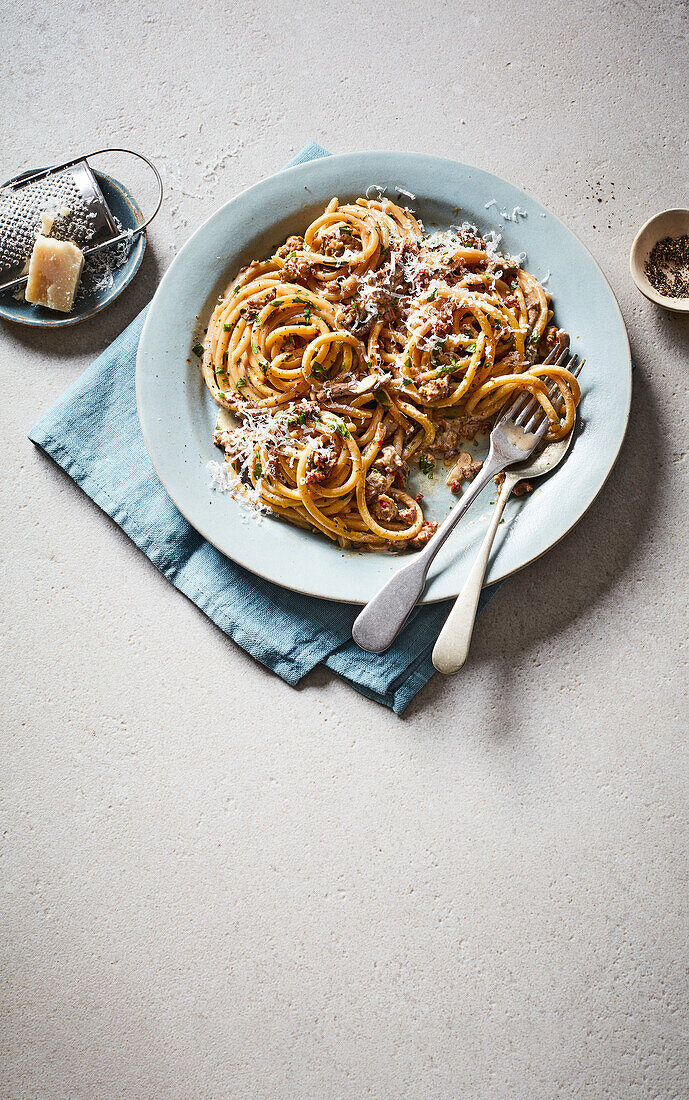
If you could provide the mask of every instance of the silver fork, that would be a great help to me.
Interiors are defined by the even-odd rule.
[[[357,645],[366,651],[382,653],[391,645],[403,627],[423,592],[429,568],[436,555],[469,507],[491,479],[510,466],[528,458],[542,440],[548,428],[548,420],[536,398],[530,397],[528,391],[519,395],[509,406],[491,432],[488,456],[480,472],[442,523],[425,548],[395,574],[367,604],[354,622],[352,636]],[[578,356],[571,356],[568,349],[558,345],[545,360],[545,364],[562,366],[570,370],[577,366]]]
[[[493,511],[490,523],[471,569],[436,641],[432,654],[432,661],[437,670],[447,675],[457,671],[462,667],[468,656],[478,604],[493,544],[503,511],[515,485],[522,479],[534,480],[552,472],[564,458],[572,441],[574,428],[566,437],[548,444],[533,454],[525,463],[513,466],[507,471]],[[557,411],[563,407],[562,399],[554,383],[549,389],[549,395]],[[571,371],[577,377],[584,364],[584,359]]]

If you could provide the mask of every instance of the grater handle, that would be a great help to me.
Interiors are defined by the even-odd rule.
[[[143,161],[152,171],[156,179],[158,190],[155,208],[148,218],[133,231],[132,238],[142,232],[152,221],[160,210],[163,198],[163,182],[159,171],[150,159],[144,155],[133,150],[121,147],[113,147],[93,151],[63,166],[67,167],[81,160],[88,162],[88,158],[111,152],[119,152],[131,155]],[[84,251],[85,256],[89,252],[94,252],[106,246],[128,238],[129,233],[125,232],[109,241]]]
[[[155,208],[150,216],[132,232],[136,235],[143,231],[152,221],[160,210],[163,197],[163,183],[159,171],[150,159],[144,155],[133,150],[121,147],[111,147],[97,150],[79,156],[58,165],[51,166],[33,173],[23,174],[8,183],[7,187],[23,186],[30,182],[35,182],[55,172],[63,170],[85,161],[88,163],[88,158],[111,152],[119,152],[131,155],[145,162],[155,176],[158,187],[158,192]],[[128,234],[126,232],[116,237],[111,239],[103,244],[84,250],[84,255],[126,238]]]
[[[150,159],[143,154],[124,147],[112,147],[92,151],[62,163],[45,168],[33,173],[25,173],[8,182],[5,186],[12,188],[40,180],[50,175],[83,162],[91,169],[87,159],[111,152],[121,152],[135,157],[145,162],[156,178],[158,190],[155,209],[135,230],[127,230],[96,245],[82,249],[84,257],[126,240],[132,241],[147,228],[159,211],[163,200],[163,182],[159,171]],[[28,274],[3,286],[3,290],[10,289],[21,286],[27,282]]]

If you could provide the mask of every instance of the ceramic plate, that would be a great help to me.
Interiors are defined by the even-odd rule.
[[[224,554],[259,575],[293,590],[323,598],[364,604],[406,559],[392,554],[343,551],[320,534],[303,531],[271,517],[256,519],[228,494],[212,488],[207,463],[223,459],[212,440],[218,410],[201,379],[198,359],[191,351],[200,327],[205,325],[219,293],[242,264],[266,256],[290,234],[302,232],[334,194],[342,201],[361,196],[372,183],[385,187],[393,200],[399,187],[417,196],[410,205],[429,230],[468,220],[486,231],[494,229],[503,234],[502,248],[511,253],[526,252],[525,267],[549,287],[558,324],[570,331],[573,349],[588,360],[580,379],[583,392],[577,436],[565,462],[527,498],[510,502],[497,537],[486,583],[497,581],[537,558],[556,542],[580,519],[603,485],[619,452],[628,419],[631,391],[631,364],[628,340],[619,308],[605,277],[587,250],[559,220],[519,189],[490,174],[462,164],[420,154],[362,153],[328,157],[288,169],[249,189],[219,209],[188,241],[165,275],[150,306],[139,346],[137,365],[137,400],[142,430],[152,461],[171,498],[193,526]],[[424,603],[456,596],[469,570],[476,545],[487,527],[493,493],[485,489],[433,563]],[[416,472],[412,481],[424,494],[426,518],[441,519],[455,500],[446,487],[441,465],[433,481]],[[516,206],[527,214],[510,221]]]
[[[105,249],[91,257],[86,257],[84,269],[73,310],[67,315],[14,298],[14,293],[11,289],[0,293],[0,316],[8,320],[31,326],[57,328],[76,324],[98,313],[118,297],[135,276],[142,261],[146,245],[146,231],[135,237],[124,263],[112,269],[112,282],[99,286],[98,271],[93,265],[100,265],[111,250]],[[107,175],[94,169],[94,173],[111,212],[120,222],[123,229],[136,229],[144,220],[142,212],[126,187],[118,181]]]

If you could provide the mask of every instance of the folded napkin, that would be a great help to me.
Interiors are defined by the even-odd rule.
[[[430,652],[449,610],[449,601],[418,609],[394,646],[380,657],[363,652],[352,642],[351,629],[359,608],[300,595],[263,580],[228,559],[202,538],[177,510],[154,471],[140,431],[135,396],[135,366],[138,343],[145,315],[145,309],[100,357],[43,416],[29,435],[127,534],[165,576],[239,645],[293,686],[318,664],[324,664],[367,697],[389,706],[399,715],[433,674]],[[328,155],[319,145],[311,142],[290,162],[290,166]],[[498,586],[483,591],[479,608],[483,607]]]

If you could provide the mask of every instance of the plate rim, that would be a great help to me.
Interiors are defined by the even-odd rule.
[[[596,259],[578,235],[561,219],[523,187],[513,184],[494,173],[465,162],[432,154],[383,150],[357,150],[345,153],[332,154],[291,165],[262,178],[239,192],[217,208],[190,234],[166,271],[148,307],[137,347],[135,388],[138,416],[143,438],[155,472],[173,503],[196,531],[227,558],[258,577],[278,586],[301,595],[354,606],[363,606],[367,600],[342,596],[328,596],[311,588],[305,580],[298,586],[275,580],[269,573],[229,554],[205,529],[205,523],[191,518],[180,504],[161,474],[146,427],[142,404],[141,384],[143,353],[147,331],[153,324],[154,306],[161,301],[173,268],[180,263],[193,242],[220,213],[279,178],[301,173],[322,161],[336,163],[363,156],[398,158],[420,162],[433,161],[439,165],[479,173],[524,194],[574,239],[595,267],[606,286],[624,337],[627,388],[622,427],[617,445],[599,484],[577,516],[546,546],[530,555],[518,564],[491,577],[485,587],[499,583],[530,565],[562,541],[583,518],[601,493],[617,461],[628,430],[632,393],[632,355],[626,324],[617,298],[608,278]],[[457,594],[429,597],[427,591],[418,603],[428,606],[456,598]],[[405,563],[401,557],[399,568]]]

